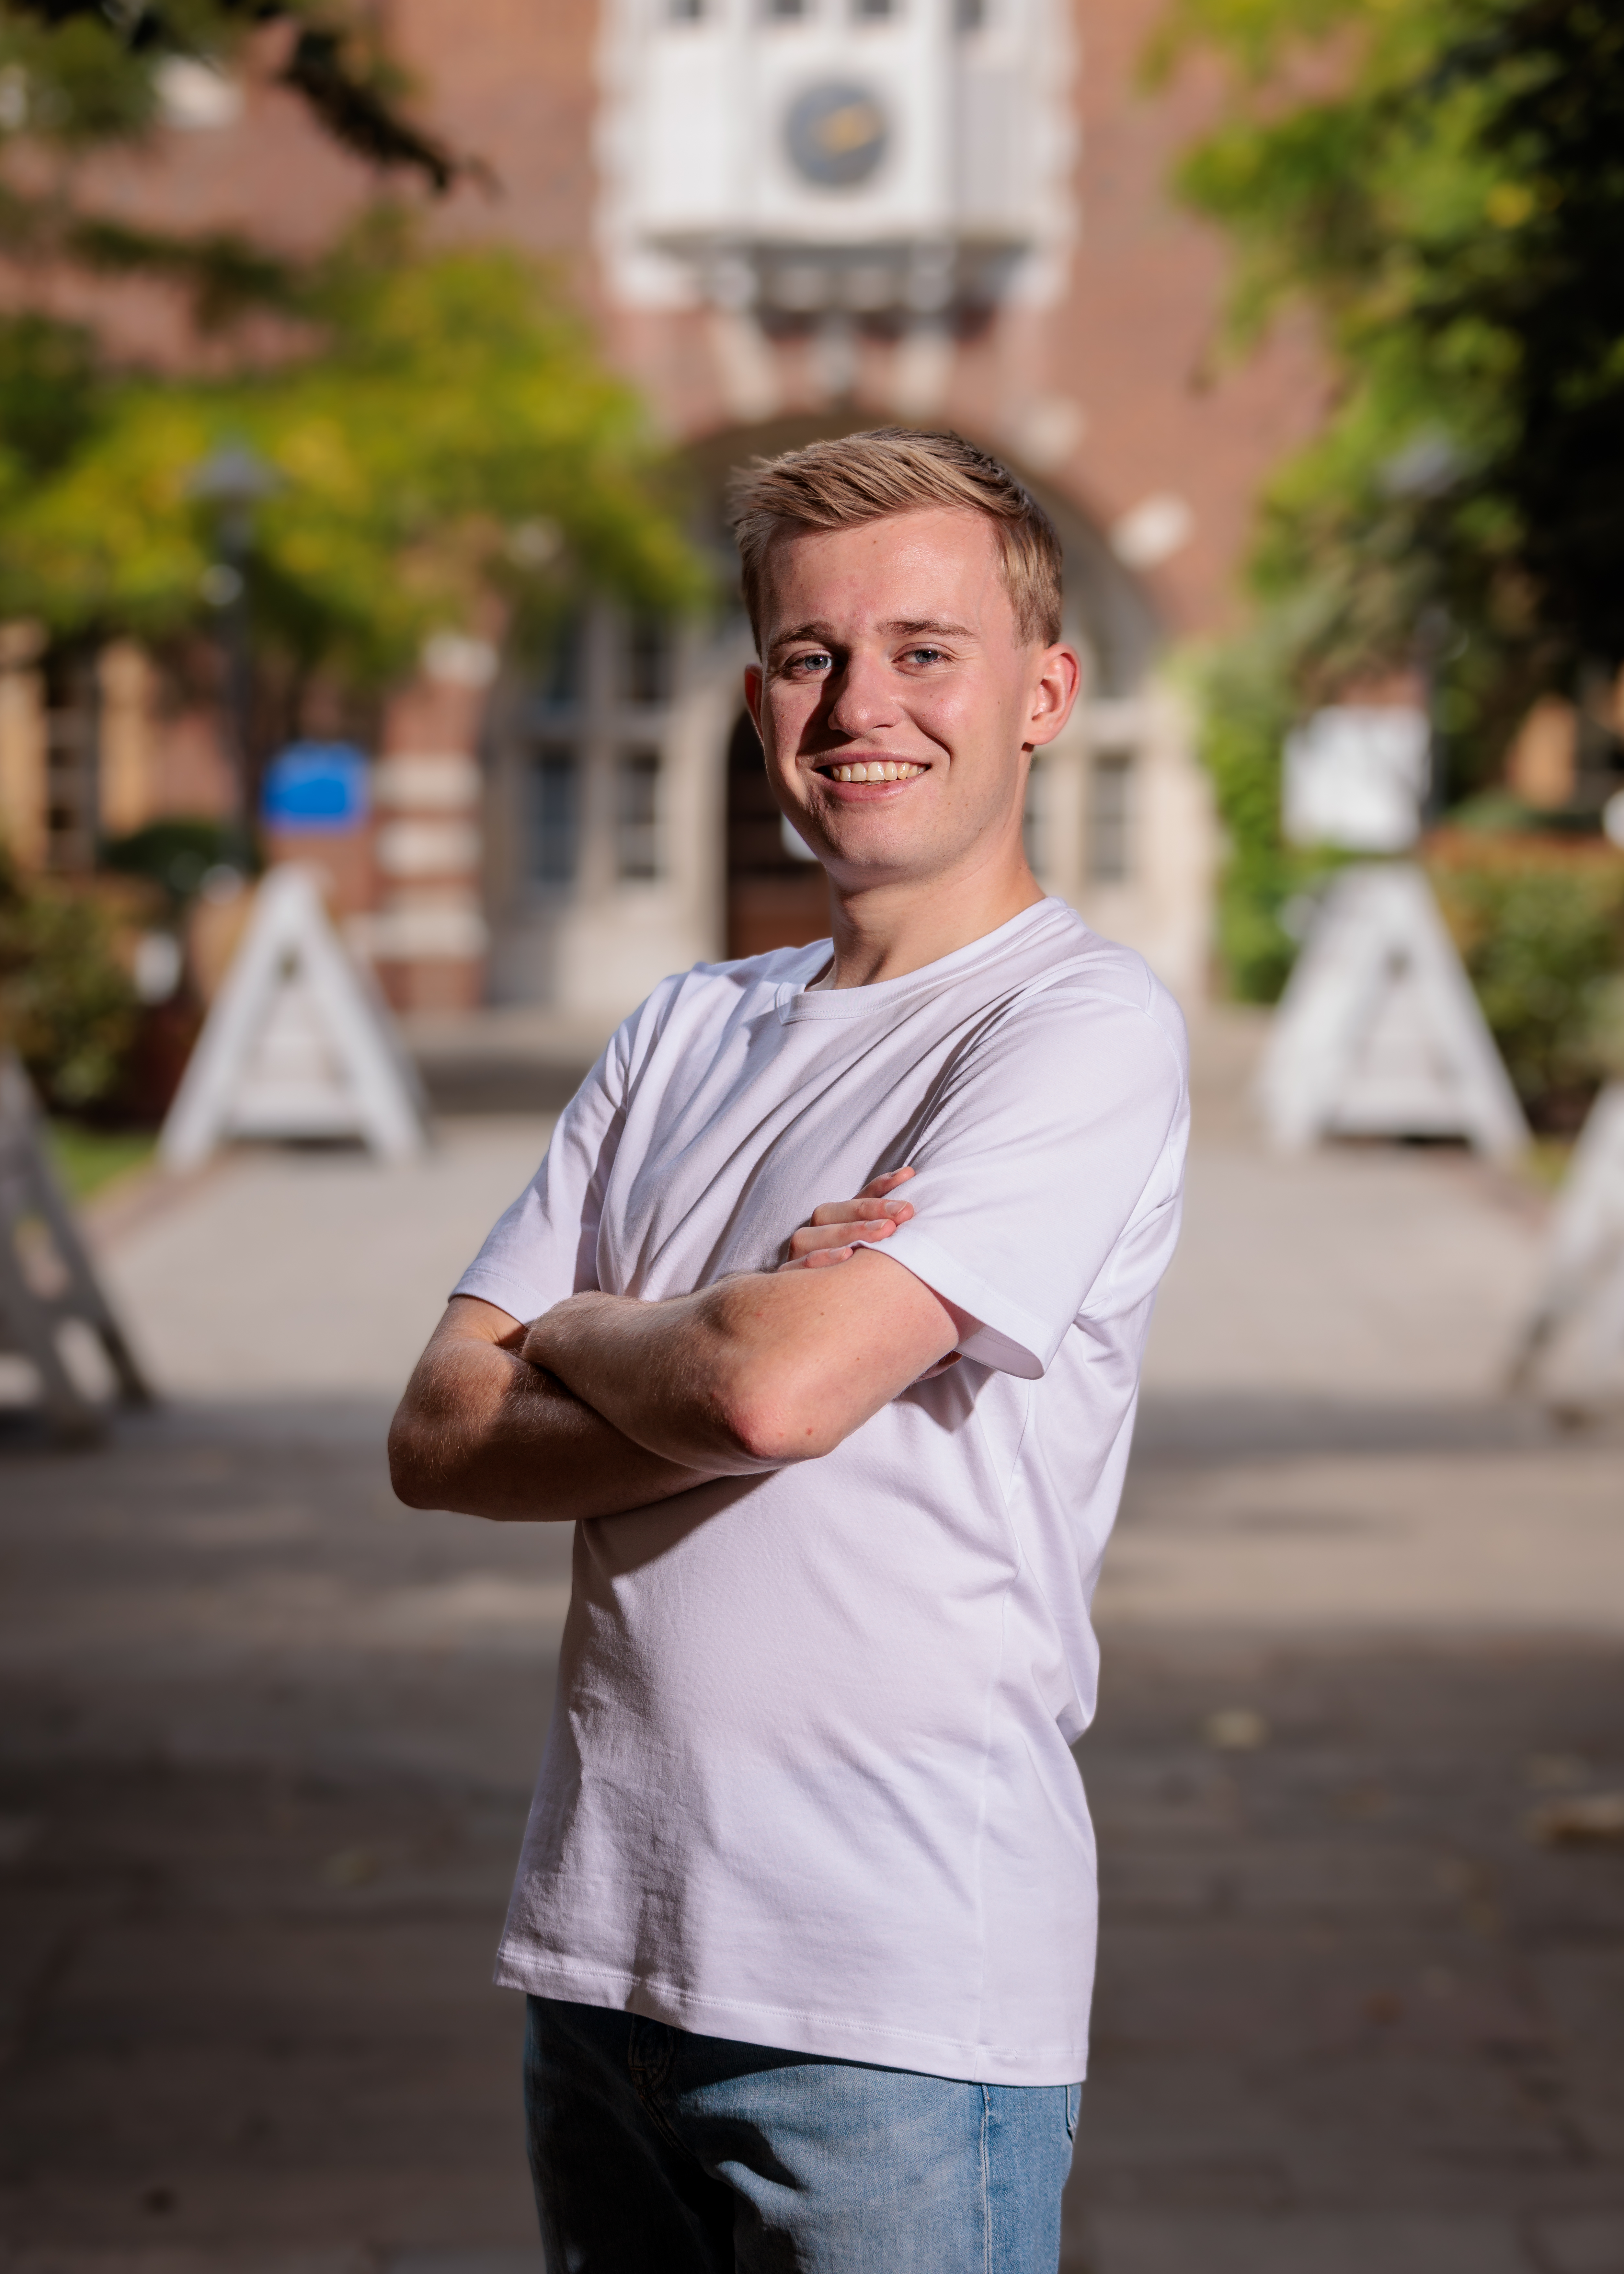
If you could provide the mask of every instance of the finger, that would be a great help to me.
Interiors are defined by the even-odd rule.
[[[819,1269],[849,1261],[855,1250],[850,1246],[817,1250],[793,1259],[778,1268],[783,1271]]]
[[[905,1220],[913,1214],[912,1205],[905,1200],[872,1198],[861,1196],[853,1200],[821,1204],[813,1211],[809,1222],[816,1226],[842,1224],[894,1222]]]
[[[910,1166],[905,1166],[877,1177],[863,1188],[863,1198],[882,1197],[900,1183],[913,1178],[916,1171]]]
[[[799,1257],[813,1252],[852,1245],[852,1231],[849,1224],[802,1226],[792,1236],[789,1245],[792,1257]],[[878,1242],[890,1236],[896,1227],[891,1219],[883,1217],[871,1224],[866,1224],[861,1227],[865,1241]]]

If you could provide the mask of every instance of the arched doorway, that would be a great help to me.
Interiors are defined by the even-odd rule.
[[[726,953],[729,958],[751,956],[780,947],[803,945],[829,936],[828,894],[823,871],[808,853],[796,853],[769,787],[759,739],[748,712],[740,712],[729,740],[726,766]]]
[[[517,667],[492,726],[487,865],[494,991],[500,1001],[545,1003],[572,1016],[622,1015],[663,974],[719,956],[743,957],[828,936],[828,895],[821,869],[793,849],[771,798],[754,727],[741,708],[741,679],[754,647],[741,607],[657,629],[605,601],[584,606],[578,665],[572,672]],[[1107,934],[1137,945],[1182,992],[1198,996],[1206,963],[1213,840],[1207,794],[1181,705],[1156,689],[1153,666],[1160,635],[1149,599],[1079,504],[1034,481],[1065,545],[1068,631],[1085,651],[1087,692],[1064,738],[1043,752],[1029,791],[1026,841],[1037,879]],[[699,540],[712,551],[726,591],[732,553],[723,508],[730,471],[830,430],[809,419],[715,435],[690,448]]]

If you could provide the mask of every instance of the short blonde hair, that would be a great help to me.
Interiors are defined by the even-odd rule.
[[[992,523],[999,543],[1004,582],[1021,639],[1051,644],[1061,636],[1063,548],[1049,516],[1004,466],[955,433],[891,426],[809,444],[771,459],[758,459],[733,477],[729,487],[729,520],[741,554],[742,595],[759,650],[767,557],[773,544],[801,532],[856,526],[906,511],[943,507],[978,512]]]

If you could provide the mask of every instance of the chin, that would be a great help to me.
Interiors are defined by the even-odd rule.
[[[851,890],[898,883],[927,881],[946,864],[941,847],[898,832],[882,835],[878,832],[855,841],[850,839],[820,856],[832,883],[839,889]]]

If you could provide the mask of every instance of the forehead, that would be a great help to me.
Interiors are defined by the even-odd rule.
[[[987,516],[972,510],[934,507],[897,514],[833,531],[787,531],[767,547],[760,580],[763,640],[778,636],[786,618],[846,616],[881,621],[917,621],[951,612],[965,621],[1013,623],[996,531]]]

